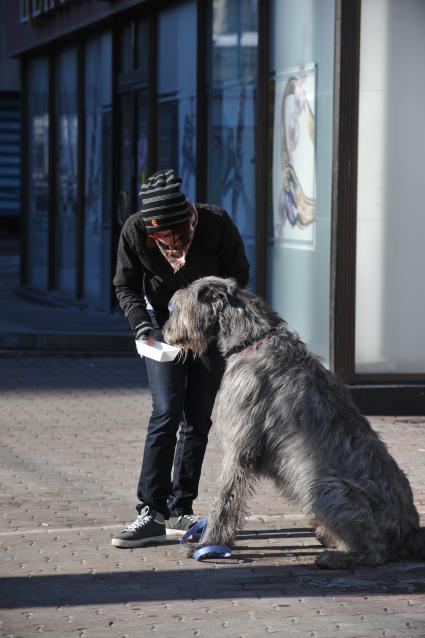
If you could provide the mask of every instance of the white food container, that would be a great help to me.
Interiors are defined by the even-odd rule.
[[[157,341],[153,341],[149,344],[142,340],[136,340],[135,342],[138,353],[143,356],[153,359],[160,362],[168,362],[174,360],[180,351],[180,349],[162,342]]]

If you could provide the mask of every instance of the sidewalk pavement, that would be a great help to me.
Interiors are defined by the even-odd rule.
[[[12,350],[20,356],[31,353],[41,354],[62,352],[75,353],[131,353],[135,350],[133,337],[122,312],[117,308],[116,312],[98,311],[76,304],[72,304],[57,297],[21,287],[19,279],[19,242],[12,236],[0,232],[0,356],[8,356]]]
[[[46,635],[53,637],[116,638],[158,637],[253,638],[271,634],[287,638],[425,638],[425,561],[408,561],[350,571],[321,571],[314,566],[314,558],[321,550],[304,515],[279,495],[271,483],[261,483],[249,503],[247,526],[240,534],[232,558],[198,562],[184,557],[177,542],[125,551],[110,546],[110,535],[134,519],[135,492],[150,406],[144,362],[135,356],[1,358],[0,425],[3,437],[0,452],[0,492],[3,505],[0,528],[0,635],[24,638]],[[425,525],[425,418],[373,418],[372,422],[411,481],[417,506]],[[205,515],[216,488],[222,454],[216,425],[211,432],[196,508],[197,513]]]

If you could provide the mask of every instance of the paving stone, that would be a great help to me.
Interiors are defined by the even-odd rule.
[[[313,558],[322,551],[301,511],[278,495],[270,481],[261,483],[251,502],[246,528],[240,534],[232,558],[201,563],[185,558],[177,542],[134,550],[119,550],[110,546],[111,535],[135,518],[135,492],[150,406],[144,363],[135,357],[0,359],[1,394],[0,421],[2,440],[0,471],[1,510],[0,515],[0,635],[24,638],[42,635],[93,638],[215,636],[249,638],[267,635],[312,638],[356,638],[382,636],[393,638],[425,638],[425,562],[411,561],[349,572],[317,570]],[[410,479],[419,511],[425,520],[425,418],[377,417],[370,420]],[[222,455],[217,429],[212,428],[196,510],[205,515],[214,492]]]

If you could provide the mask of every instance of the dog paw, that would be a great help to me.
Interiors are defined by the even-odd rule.
[[[336,549],[340,547],[341,545],[338,541],[326,533],[321,533],[316,530],[315,534],[316,538],[321,544],[324,547],[332,549]]]
[[[183,544],[181,544],[181,550],[185,558],[193,558],[193,555],[196,550],[200,547],[200,545],[196,543],[187,542]]]
[[[337,551],[326,551],[318,556],[315,561],[316,566],[323,569],[349,569],[359,565],[359,556],[351,552]]]
[[[332,552],[322,552],[315,560],[315,562],[316,566],[322,569],[333,569]]]

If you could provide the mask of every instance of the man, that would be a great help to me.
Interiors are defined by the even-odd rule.
[[[191,203],[181,191],[181,179],[175,176],[173,170],[167,168],[152,175],[141,188],[141,210],[128,218],[122,230],[118,249],[116,274],[113,281],[119,302],[137,340],[162,339],[161,330],[169,315],[168,303],[175,291],[198,278],[210,275],[235,278],[242,288],[248,283],[249,267],[239,232],[225,211],[215,206]],[[149,421],[138,488],[137,518],[125,531],[112,537],[112,546],[131,548],[167,540],[166,519],[169,539],[181,535],[195,523],[198,517],[193,513],[193,502],[197,497],[202,465],[211,425],[211,414],[224,369],[224,362],[213,345],[204,356],[163,363],[145,358],[152,399],[152,413]],[[151,304],[148,311],[146,300]]]

